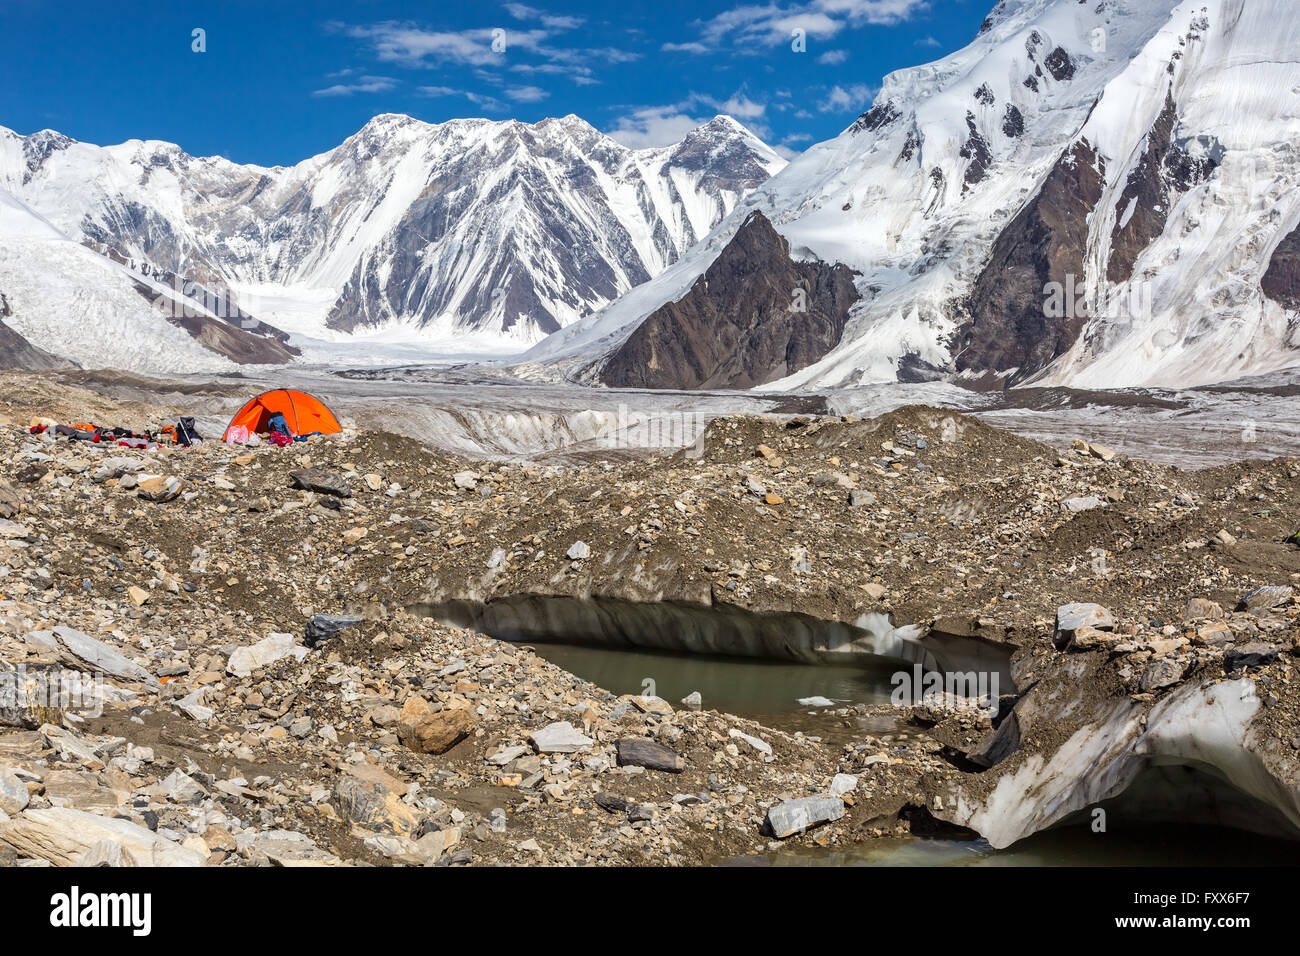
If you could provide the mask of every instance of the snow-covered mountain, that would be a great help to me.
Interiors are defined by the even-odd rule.
[[[466,119],[431,125],[400,115],[379,115],[337,148],[291,167],[265,168],[190,156],[172,143],[133,140],[110,148],[78,143],[50,130],[24,137],[0,127],[0,189],[56,233],[167,287],[189,280],[280,329],[319,339],[348,340],[351,333],[385,331],[390,337],[461,349],[468,344],[516,352],[661,272],[785,162],[736,121],[721,115],[669,148],[627,149],[573,115],[532,124]],[[20,301],[14,308],[18,323],[57,325],[55,314],[23,320]],[[68,355],[58,334],[36,343]],[[39,260],[39,244],[22,253]]]
[[[234,314],[233,310],[210,308],[200,299],[177,293],[173,286],[142,275],[72,239],[21,201],[0,189],[0,318],[6,331],[0,332],[0,367],[46,368],[70,362],[87,367],[114,367],[151,372],[226,370],[236,363],[279,364],[292,360],[297,351],[284,343],[285,334]]]
[[[552,335],[524,356],[544,374],[566,373],[594,383],[646,319],[687,295],[756,209],[772,222],[797,259],[842,263],[854,270],[859,299],[851,308],[839,344],[819,359],[763,387],[781,390],[948,376],[985,387],[1032,383],[1086,386],[1189,385],[1300,365],[1300,24],[1291,0],[1001,0],[968,46],[944,59],[887,76],[873,106],[839,137],[811,148],[742,202],[710,235],[665,272],[600,312]]]

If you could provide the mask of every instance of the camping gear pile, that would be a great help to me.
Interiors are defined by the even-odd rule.
[[[203,441],[195,428],[193,418],[184,419],[187,425],[178,424],[152,432],[136,433],[126,428],[102,426],[92,423],[62,424],[50,419],[38,418],[30,420],[28,432],[34,435],[46,433],[74,440],[97,444],[110,444],[139,449],[158,450],[169,444],[182,443],[186,446]],[[183,433],[184,442],[179,436]]]
[[[334,414],[318,399],[304,392],[291,389],[278,389],[258,395],[245,404],[233,417],[223,435],[223,442],[235,445],[256,445],[265,441],[280,447],[307,440],[315,436],[339,433],[342,429]],[[120,427],[112,427],[89,423],[66,424],[41,416],[30,420],[29,433],[35,435],[46,433],[59,437],[96,444],[110,444],[145,450],[160,450],[169,446],[190,447],[204,442],[193,416],[182,416],[173,424],[139,433]]]

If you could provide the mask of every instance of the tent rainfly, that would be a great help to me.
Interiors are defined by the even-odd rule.
[[[277,413],[282,414],[295,435],[305,435],[317,432],[324,434],[333,434],[342,431],[337,419],[324,403],[310,394],[292,389],[278,389],[258,395],[245,404],[232,418],[226,430],[226,436],[235,426],[243,426],[251,432],[266,433],[270,417]]]

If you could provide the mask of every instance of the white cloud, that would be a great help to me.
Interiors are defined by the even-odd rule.
[[[506,104],[491,96],[444,86],[420,86],[416,91],[419,95],[432,98],[451,97],[462,97],[482,109],[492,112],[503,112],[507,110]]]
[[[540,21],[544,26],[557,30],[570,30],[582,25],[586,19],[581,17],[557,15],[549,14],[542,10],[522,3],[513,2],[502,5],[516,19],[523,20],[533,20]]]
[[[752,100],[742,92],[738,92],[725,101],[719,102],[708,97],[700,96],[699,101],[733,117],[741,120],[758,118],[765,114],[766,105]]]
[[[527,103],[539,102],[549,96],[549,92],[537,86],[528,85],[524,86],[507,87],[504,92],[507,97],[513,101]]]
[[[757,121],[766,113],[766,105],[751,99],[742,88],[724,101],[703,93],[693,92],[680,103],[639,108],[617,119],[607,133],[615,140],[633,148],[663,146],[678,142],[689,132],[709,122],[714,116],[699,113],[701,107],[714,114],[725,113],[740,121],[759,137],[765,139],[770,136],[770,129]]]
[[[642,108],[619,118],[613,127],[606,131],[611,138],[631,148],[641,148],[663,146],[678,142],[688,133],[707,121],[682,113],[672,106]]]
[[[612,47],[580,48],[558,47],[549,42],[565,27],[548,26],[525,29],[506,29],[502,27],[488,27],[459,31],[428,30],[409,22],[384,21],[367,25],[349,25],[333,22],[326,25],[327,30],[367,42],[378,60],[415,68],[432,68],[448,66],[467,66],[483,67],[508,65],[507,55],[523,51],[551,64],[565,64],[581,68],[595,62],[614,64],[628,63],[640,58],[641,53]]]
[[[666,52],[683,52],[701,54],[711,52],[712,48],[700,42],[694,41],[678,43],[669,42],[662,44],[660,50]]]
[[[833,65],[842,63],[847,60],[849,55],[847,51],[842,49],[835,49],[822,54],[817,59],[818,63]]]
[[[819,111],[826,112],[864,111],[875,96],[879,89],[863,84],[852,84],[847,87],[836,85],[829,90],[826,96],[818,106]]]
[[[697,23],[704,42],[719,45],[729,41],[738,46],[758,44],[770,47],[790,42],[794,29],[801,29],[808,38],[827,39],[834,36],[846,27],[855,28],[867,25],[893,25],[904,21],[929,8],[930,0],[809,0],[809,2],[784,5],[775,2],[743,4]]]
[[[925,47],[929,47],[933,48],[940,47],[941,43],[934,36],[927,35],[926,37],[916,40],[914,45]]]
[[[390,78],[378,76],[362,76],[355,83],[337,84],[314,91],[312,95],[318,97],[349,96],[358,93],[371,93],[384,92],[394,89],[398,82]]]

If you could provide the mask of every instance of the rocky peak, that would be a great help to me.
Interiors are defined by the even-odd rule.
[[[667,303],[648,318],[610,359],[600,376],[607,385],[652,388],[744,388],[768,382],[801,369],[820,358],[840,341],[850,306],[858,299],[850,270],[841,264],[791,261],[788,242],[760,211],[751,213],[712,265],[680,301]]]

